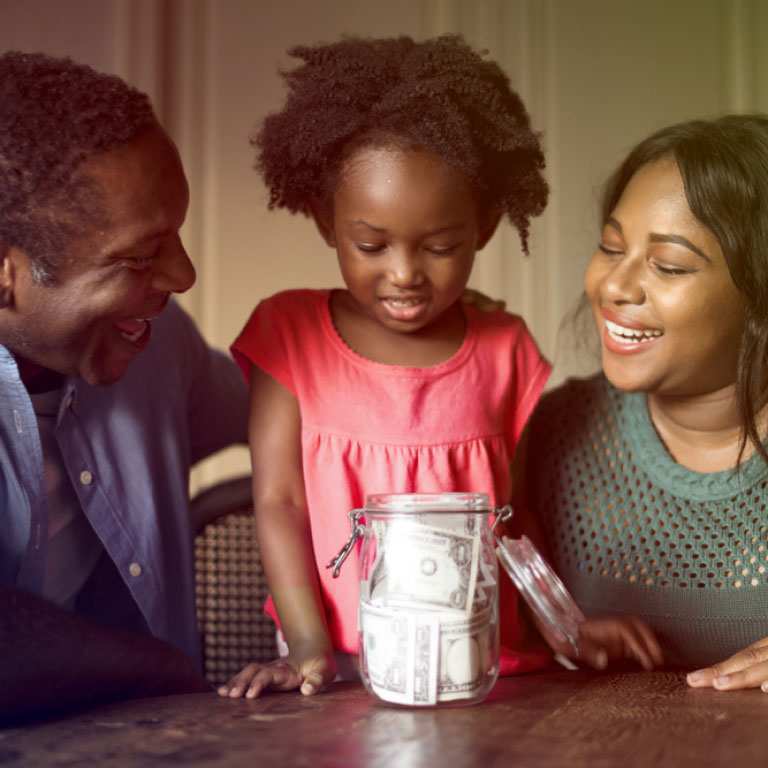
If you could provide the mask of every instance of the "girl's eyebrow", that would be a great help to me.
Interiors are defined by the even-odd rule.
[[[650,242],[659,243],[671,243],[680,245],[690,250],[711,264],[711,259],[701,249],[686,238],[680,235],[652,233],[649,236]],[[623,234],[623,229],[621,223],[610,215],[606,220],[605,224],[615,229],[621,234]]]

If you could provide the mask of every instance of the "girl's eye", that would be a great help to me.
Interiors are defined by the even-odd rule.
[[[598,243],[598,249],[604,254],[610,256],[621,255],[622,251],[620,249],[612,248],[607,246],[602,243]]]
[[[441,247],[431,246],[433,247],[427,247],[426,250],[434,254],[439,255],[449,255],[455,251],[455,246]]]
[[[363,252],[368,253],[374,253],[379,252],[383,250],[385,246],[380,244],[355,243],[357,249]]]

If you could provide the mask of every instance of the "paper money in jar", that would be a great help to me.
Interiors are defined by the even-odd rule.
[[[497,679],[499,651],[498,620],[498,575],[489,520],[492,511],[487,494],[446,493],[442,494],[392,494],[368,496],[363,510],[356,510],[357,536],[363,536],[359,565],[359,657],[362,680],[370,693],[380,701],[403,706],[456,706],[482,702]]]

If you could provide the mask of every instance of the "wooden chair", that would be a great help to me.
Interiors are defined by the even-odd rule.
[[[275,624],[262,610],[268,593],[254,536],[250,477],[237,477],[217,484],[200,492],[192,499],[191,506],[195,545],[196,594],[198,621],[202,639],[205,676],[213,686],[221,685],[250,661],[268,661],[277,657]]]

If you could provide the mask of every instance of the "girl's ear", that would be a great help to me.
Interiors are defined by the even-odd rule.
[[[501,218],[502,212],[500,208],[495,206],[484,213],[484,219],[481,223],[481,227],[476,248],[476,251],[480,251],[489,241],[495,232],[499,224]]]
[[[328,205],[316,198],[312,198],[308,205],[311,215],[320,234],[329,247],[336,248],[336,240],[332,220],[332,215]]]

